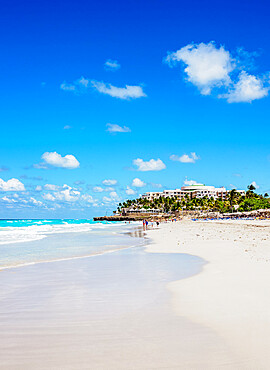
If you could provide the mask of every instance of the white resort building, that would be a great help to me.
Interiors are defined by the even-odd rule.
[[[213,197],[215,199],[219,198],[224,199],[229,192],[225,187],[217,188],[213,186],[207,186],[203,184],[198,184],[194,185],[184,186],[180,189],[170,190],[165,190],[162,192],[147,192],[141,196],[145,199],[152,200],[161,197],[176,197],[179,199],[181,199],[188,195],[193,198],[201,198],[205,197],[209,198]],[[235,190],[241,195],[245,195],[245,190]]]

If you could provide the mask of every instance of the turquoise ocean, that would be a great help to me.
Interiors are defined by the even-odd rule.
[[[47,262],[92,256],[113,252],[117,250],[145,244],[140,224],[134,223],[131,224],[122,222],[96,222],[90,219],[2,219],[0,222],[0,269],[15,267],[43,262]]]

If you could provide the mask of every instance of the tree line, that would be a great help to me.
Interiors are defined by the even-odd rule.
[[[270,202],[269,195],[266,193],[263,195],[255,193],[256,188],[252,184],[247,187],[246,195],[241,195],[235,188],[228,192],[225,199],[220,198],[214,199],[213,197],[209,198],[206,196],[202,198],[193,198],[191,194],[186,194],[184,198],[180,200],[176,197],[167,197],[161,196],[158,198],[152,200],[148,200],[144,198],[140,198],[131,200],[127,200],[119,205],[117,209],[120,214],[123,208],[128,208],[132,206],[135,208],[157,209],[165,213],[187,210],[218,211],[216,212],[225,213],[237,211],[242,212],[270,208]]]

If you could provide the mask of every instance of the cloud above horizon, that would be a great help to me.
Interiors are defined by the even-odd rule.
[[[138,171],[158,171],[162,170],[166,168],[166,165],[160,159],[154,160],[156,159],[152,159],[148,161],[143,161],[143,159],[139,158],[133,160],[133,164],[136,166]]]
[[[137,192],[128,186],[127,187],[126,191],[125,191],[127,195],[135,195],[136,193]]]
[[[132,186],[135,187],[140,187],[138,188],[143,187],[147,184],[145,183],[141,180],[138,178],[134,178],[132,182]]]
[[[109,58],[106,62],[105,60],[104,66],[105,70],[110,71],[115,71],[121,68],[121,66],[118,61],[110,59]]]
[[[120,87],[114,86],[110,83],[105,83],[101,81],[91,80],[86,78],[82,77],[76,80],[72,84],[64,82],[60,85],[60,89],[68,92],[72,92],[76,94],[80,94],[85,93],[91,88],[99,92],[100,93],[124,100],[128,100],[135,99],[148,96],[144,92],[142,86],[138,85],[125,85],[124,87]]]
[[[249,53],[244,51],[243,48],[238,48],[235,56],[222,46],[218,46],[212,41],[207,44],[203,42],[199,44],[189,44],[174,52],[169,53],[164,60],[171,67],[176,66],[179,62],[184,65],[184,72],[186,76],[186,80],[196,86],[202,95],[211,95],[215,90],[223,91],[216,97],[225,99],[230,103],[235,103],[246,102],[251,103],[253,100],[260,99],[267,96],[269,91],[269,80],[267,83],[265,78],[249,74],[244,70],[250,67],[253,63],[253,60],[256,53]],[[251,61],[247,62],[248,57]],[[245,57],[243,60],[243,54]]]
[[[218,49],[212,41],[211,43],[190,44],[181,48],[175,52],[169,54],[165,60],[171,67],[178,62],[183,62],[186,66],[184,70],[187,76],[187,80],[189,81],[199,88],[200,92],[204,95],[209,95],[213,87],[229,84],[231,80],[229,74],[234,68],[234,64],[229,52],[225,50],[223,46]]]
[[[174,155],[174,154],[170,156],[170,159],[173,161],[178,161],[182,163],[195,163],[199,158],[196,154],[195,152],[191,152],[190,155],[186,154],[181,155],[183,156]]]
[[[113,179],[106,179],[101,182],[106,186],[112,186],[117,184],[117,180]]]
[[[4,181],[4,180],[0,178],[0,191],[24,191],[26,190],[24,185],[22,182],[15,178],[9,179],[11,180]]]
[[[260,99],[267,96],[269,91],[269,87],[265,87],[263,79],[262,78],[251,75],[244,71],[242,71],[239,76],[239,80],[233,85],[232,89],[227,93],[218,97],[226,98],[229,103],[246,102],[251,103],[253,100]]]
[[[148,96],[143,92],[143,90],[141,86],[137,86],[125,85],[125,87],[116,87],[109,83],[106,83],[93,80],[92,82],[91,80],[92,87],[101,93],[113,97],[125,100],[135,99]]]
[[[192,180],[187,180],[187,178],[184,182],[184,185],[188,186],[195,185],[201,185],[201,183],[196,182],[198,181]]]
[[[131,132],[131,129],[129,127],[125,126],[121,126],[117,124],[115,124],[107,123],[107,130],[105,130],[111,133],[126,133]]]
[[[45,152],[41,157],[44,161],[44,163],[39,164],[35,165],[34,164],[35,168],[41,168],[45,169],[49,167],[46,166],[49,165],[55,167],[70,169],[74,169],[79,167],[80,165],[79,161],[75,158],[75,156],[69,154],[64,156],[62,156],[56,152]]]

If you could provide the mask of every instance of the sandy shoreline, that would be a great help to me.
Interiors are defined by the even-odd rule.
[[[147,246],[147,251],[154,253],[186,253],[203,258],[208,262],[201,273],[183,280],[169,283],[168,287],[172,294],[172,305],[175,312],[179,315],[213,330],[223,339],[230,348],[235,357],[235,362],[228,363],[226,368],[237,369],[269,369],[270,365],[270,297],[269,293],[270,283],[270,246],[269,242],[270,230],[270,221],[244,221],[200,222],[184,221],[177,223],[162,224],[160,230],[150,230],[146,233],[152,240],[152,244]]]
[[[248,369],[268,369],[270,365],[269,345],[270,341],[270,298],[268,294],[270,278],[269,223],[265,221],[249,221],[201,222],[183,221],[178,223],[161,224],[160,228],[146,231],[150,244],[108,253],[92,258],[82,258],[38,264],[0,271],[0,292],[0,354],[1,360],[0,369],[7,370],[66,369],[126,370],[175,369],[185,370]]]

